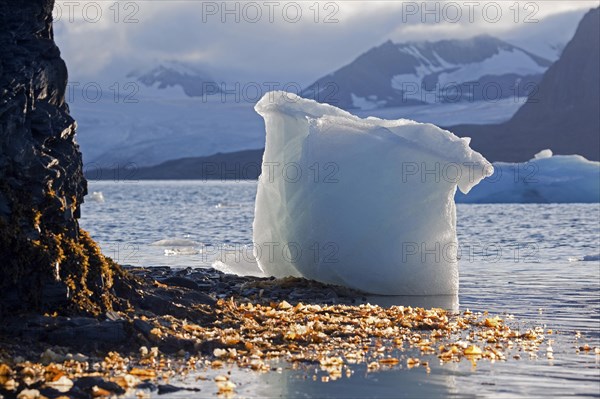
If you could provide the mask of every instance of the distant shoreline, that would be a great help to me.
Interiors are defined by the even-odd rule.
[[[217,153],[209,156],[182,158],[163,162],[157,165],[139,167],[133,162],[120,165],[115,163],[105,166],[95,163],[90,163],[85,166],[84,174],[87,180],[117,181],[128,180],[134,181],[139,180],[257,180],[261,172],[262,156],[265,149],[252,149],[226,153]]]

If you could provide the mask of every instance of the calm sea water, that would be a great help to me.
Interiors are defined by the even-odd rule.
[[[306,370],[293,370],[282,363],[283,373],[258,374],[241,370],[232,370],[232,379],[239,384],[238,397],[364,398],[369,397],[515,397],[600,396],[600,355],[575,351],[582,344],[600,345],[600,224],[600,204],[534,205],[496,204],[492,205],[458,205],[457,210],[460,251],[460,309],[485,310],[498,314],[510,313],[525,327],[542,326],[559,332],[553,335],[554,359],[547,359],[543,351],[538,358],[504,362],[479,362],[476,370],[468,363],[439,365],[433,360],[430,375],[420,368],[410,370],[400,369],[371,373],[358,366],[352,377],[326,383],[306,378]],[[256,182],[143,181],[137,182],[90,182],[89,191],[102,192],[105,202],[92,201],[91,195],[83,206],[81,224],[101,245],[105,253],[121,263],[144,266],[165,265],[176,267],[208,267],[224,251],[241,248],[251,243]],[[214,383],[193,380],[180,383],[201,386],[200,397],[211,397],[216,391]],[[155,246],[152,242],[175,238],[193,241],[189,247]],[[373,302],[410,304],[411,298],[373,298]],[[436,298],[429,298],[435,306]],[[189,397],[184,394],[172,397]]]

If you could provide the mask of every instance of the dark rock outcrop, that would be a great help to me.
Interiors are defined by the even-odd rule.
[[[581,21],[573,38],[565,48],[559,60],[549,68],[538,85],[538,89],[507,123],[495,125],[462,125],[448,128],[458,135],[472,137],[471,147],[480,152],[490,161],[510,161],[517,162],[530,160],[539,150],[549,148],[556,154],[579,154],[591,160],[600,160],[600,7],[588,12]]]
[[[54,310],[70,304],[91,312],[98,312],[111,306],[110,290],[114,271],[119,269],[113,262],[103,256],[91,238],[79,228],[77,220],[87,187],[82,170],[82,157],[74,138],[76,126],[65,100],[67,69],[53,38],[52,21],[53,0],[16,0],[0,2],[0,284],[0,318],[3,311],[16,308]]]

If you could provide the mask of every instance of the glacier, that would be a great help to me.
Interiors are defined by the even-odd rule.
[[[230,152],[263,147],[264,135],[261,118],[257,116],[253,109],[255,101],[246,100],[237,102],[233,99],[224,102],[220,95],[200,97],[187,97],[180,87],[157,88],[140,85],[136,103],[124,103],[122,99],[116,102],[111,93],[105,94],[95,103],[84,102],[80,95],[70,102],[71,111],[78,122],[77,139],[83,153],[87,171],[102,168],[132,168],[156,165],[170,160],[188,157],[208,156],[220,152]],[[448,126],[469,123],[483,124],[504,122],[509,119],[524,102],[510,98],[494,102],[470,102],[377,109],[369,113],[375,116],[391,119],[402,117]]]
[[[469,147],[469,139],[459,137],[434,125],[405,120],[386,120],[373,117],[361,118],[333,106],[305,99],[287,92],[271,92],[264,95],[254,108],[265,120],[266,140],[262,172],[258,183],[253,226],[253,250],[259,267],[265,274],[278,277],[301,276],[327,283],[342,285],[368,293],[383,295],[455,295],[458,290],[458,275],[455,194],[457,188],[467,194],[479,181],[493,173],[493,167],[484,157]]]
[[[529,162],[517,163],[494,162],[494,173],[483,181],[467,195],[457,192],[455,200],[461,203],[600,203],[600,162],[590,161],[579,155],[554,155],[549,148],[538,153]]]

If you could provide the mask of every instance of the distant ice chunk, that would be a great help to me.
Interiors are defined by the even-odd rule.
[[[150,245],[155,246],[162,246],[177,247],[175,246],[184,247],[192,247],[200,245],[193,240],[182,238],[168,238],[166,239],[162,239],[151,243]]]
[[[254,108],[265,119],[266,141],[262,172],[258,185],[253,228],[254,251],[259,266],[266,274],[281,277],[290,275],[301,276],[328,283],[344,285],[370,293],[388,295],[450,295],[457,293],[458,285],[456,218],[454,195],[457,188],[466,193],[494,169],[479,153],[469,149],[468,141],[430,124],[423,124],[408,120],[384,120],[371,117],[362,119],[340,109],[283,92],[266,93]]]
[[[219,209],[224,208],[232,208],[239,207],[239,204],[233,204],[225,202],[219,202],[216,206],[215,204],[215,208]]]
[[[534,159],[542,159],[549,158],[553,156],[553,152],[549,149],[546,149],[539,152],[534,155]]]
[[[572,257],[568,258],[569,262],[595,262],[600,261],[600,254],[596,254],[594,255],[586,255],[582,257]]]
[[[178,247],[180,248],[175,248],[165,249],[164,251],[164,255],[167,256],[184,256],[195,255],[200,253],[200,251],[191,247]]]
[[[553,155],[552,150],[546,149],[536,154],[532,160],[522,163],[510,163],[498,162],[494,163],[494,174],[484,180],[466,196],[457,192],[456,201],[463,203],[600,203],[600,162],[590,161],[579,155]]]
[[[94,191],[93,193],[88,196],[88,199],[95,202],[104,203],[105,201],[104,197],[102,192],[98,192]]]

